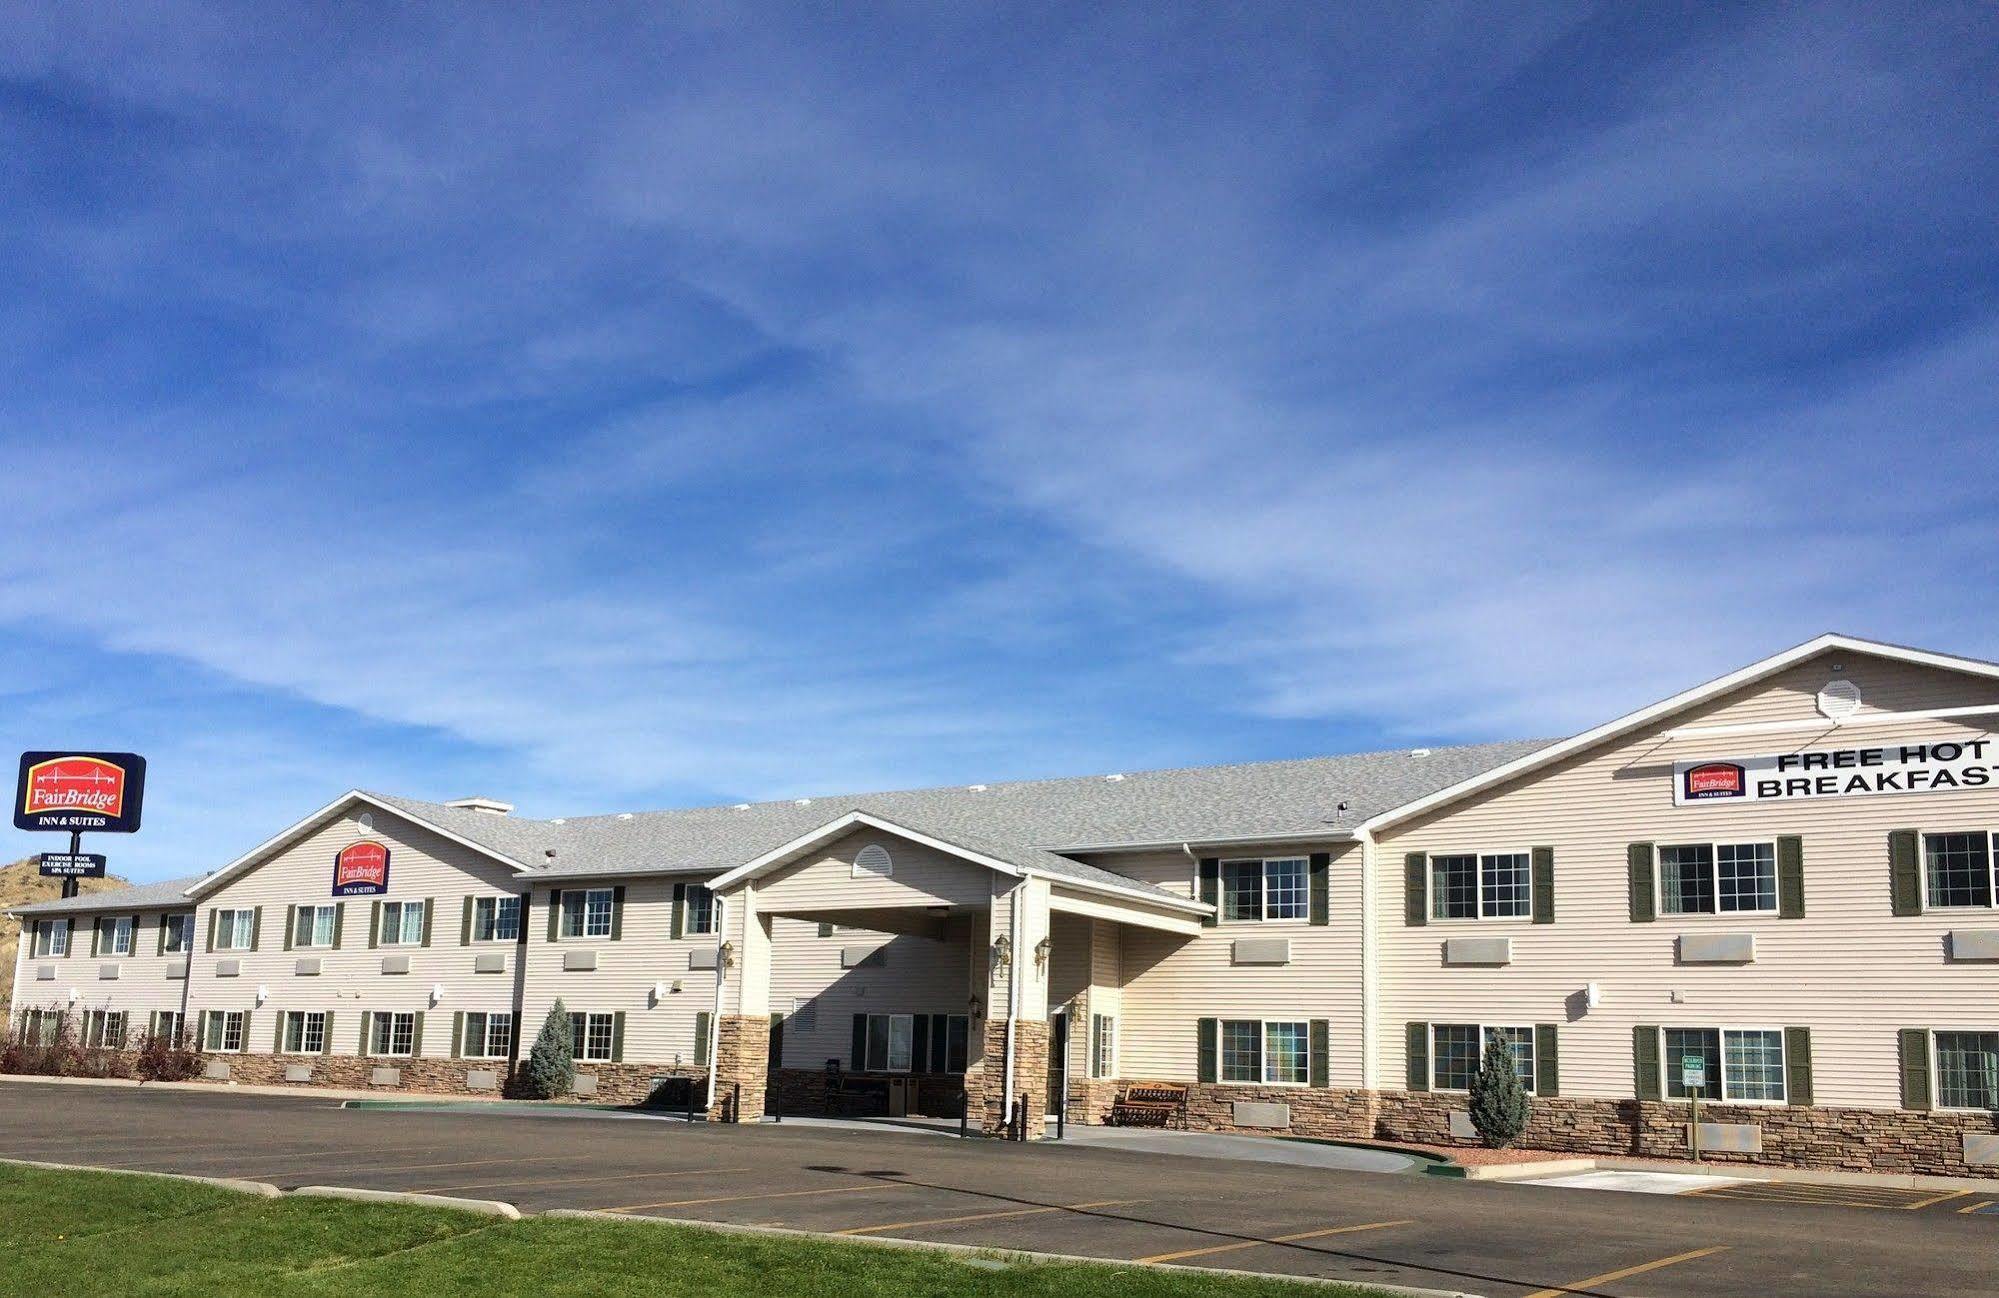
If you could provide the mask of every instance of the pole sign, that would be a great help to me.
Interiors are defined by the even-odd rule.
[[[42,876],[61,878],[104,877],[106,873],[107,859],[105,855],[81,853],[42,853],[39,858],[39,871]]]
[[[53,751],[29,751],[21,756],[14,815],[15,828],[32,831],[132,833],[140,828],[146,768],[145,758],[129,753],[84,753]]]
[[[1681,1059],[1682,1088],[1692,1091],[1703,1088],[1705,1084],[1706,1065],[1704,1055],[1683,1055]]]
[[[1977,739],[1958,742],[1891,744],[1871,747],[1675,762],[1674,805],[1759,802],[1920,792],[1942,792],[1999,787],[1999,740]]]
[[[378,842],[364,840],[345,847],[336,854],[331,895],[338,897],[383,895],[387,889],[389,866],[389,848]]]

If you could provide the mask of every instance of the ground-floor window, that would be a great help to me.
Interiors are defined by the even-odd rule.
[[[579,1061],[604,1062],[613,1061],[615,1050],[615,1015],[608,1013],[584,1013],[572,1012],[570,1016],[572,1029],[572,1046],[574,1057]]]
[[[1686,1098],[1689,1094],[1682,1075],[1683,1060],[1699,1056],[1708,1082],[1700,1089],[1703,1097],[1731,1102],[1785,1102],[1786,1092],[1783,1032],[1779,1029],[1667,1028],[1663,1029],[1666,1094],[1671,1098]]]
[[[1309,1023],[1305,1021],[1222,1020],[1219,1025],[1220,1079],[1225,1082],[1292,1084],[1306,1084],[1309,1079]]]
[[[174,1045],[179,1046],[185,1016],[179,1011],[154,1011],[152,1018],[151,1034]]]
[[[1937,1083],[1937,1103],[1944,1109],[1999,1110],[1999,1032],[1940,1031],[1933,1034]]]
[[[381,1056],[410,1056],[414,1054],[416,1015],[412,1012],[377,1012],[372,1017],[370,1033],[370,1053]]]
[[[29,1010],[24,1013],[22,1031],[25,1042],[31,1045],[44,1046],[54,1044],[59,1030],[61,1012],[52,1010]]]
[[[909,1014],[869,1014],[867,1019],[866,1054],[864,1069],[871,1072],[910,1072],[913,1064],[914,1016]]]
[[[1495,1040],[1505,1044],[1512,1054],[1516,1070],[1525,1089],[1531,1092],[1535,1089],[1534,1029],[1530,1026],[1500,1026],[1440,1023],[1432,1025],[1432,1089],[1439,1091],[1468,1091],[1481,1066],[1484,1050]]]
[[[326,1012],[310,1012],[290,1011],[285,1016],[282,1048],[284,1053],[297,1054],[312,1054],[323,1053],[325,1049],[327,1016]]]
[[[1116,1020],[1112,1016],[1092,1014],[1091,1019],[1090,1058],[1090,1075],[1093,1079],[1111,1078],[1116,1076]]]
[[[511,1050],[513,1038],[513,1017],[511,1013],[468,1013],[465,1017],[464,1039],[461,1048],[464,1056],[478,1058],[505,1058]]]
[[[207,1017],[203,1049],[214,1052],[240,1052],[243,1048],[247,1013],[240,1011],[209,1011]]]
[[[84,1019],[83,1045],[88,1048],[121,1049],[125,1043],[126,1027],[126,1011],[92,1010],[86,1012]]]

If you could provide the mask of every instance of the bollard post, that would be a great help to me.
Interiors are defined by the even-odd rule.
[[[691,1124],[694,1120],[695,1096],[695,1087],[691,1078],[689,1079],[685,1092],[686,1100],[685,1113],[687,1122]]]

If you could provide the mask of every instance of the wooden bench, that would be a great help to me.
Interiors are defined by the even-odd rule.
[[[1144,1082],[1128,1084],[1117,1096],[1108,1119],[1108,1125],[1119,1126],[1185,1129],[1188,1088],[1181,1084]]]

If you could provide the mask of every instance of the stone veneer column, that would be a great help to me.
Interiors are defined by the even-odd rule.
[[[709,1121],[721,1121],[729,1118],[732,1093],[739,1098],[734,1119],[741,1122],[759,1121],[765,1113],[765,1089],[767,1081],[770,1028],[769,1016],[738,1016],[723,1017],[718,1026],[715,1049],[715,1097],[708,1113]]]
[[[1004,1135],[1008,1107],[1005,1093],[1007,1024],[1003,1019],[988,1019],[985,1032],[985,1054],[981,1073],[967,1076],[967,1103],[971,1116],[989,1136]],[[1022,1020],[1015,1023],[1016,1058],[1013,1091],[1026,1096],[1027,1138],[1034,1141],[1043,1138],[1048,1084],[1049,1026],[1045,1021]]]

